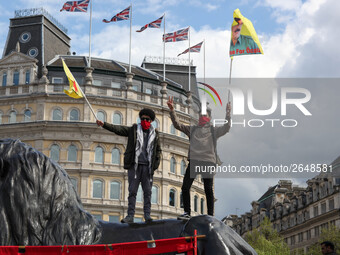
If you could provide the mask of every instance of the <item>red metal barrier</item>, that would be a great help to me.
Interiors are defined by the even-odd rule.
[[[204,236],[197,236],[197,232],[195,229],[195,235],[192,237],[183,237],[157,240],[133,242],[104,245],[86,245],[56,246],[0,246],[0,255],[18,255],[22,254],[29,255],[41,255],[45,254],[52,255],[99,255],[146,255],[168,253],[168,252],[185,253],[188,255],[197,255],[197,239],[206,237]]]

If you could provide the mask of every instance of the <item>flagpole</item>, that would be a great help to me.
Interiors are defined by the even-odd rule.
[[[129,73],[131,73],[131,45],[132,29],[132,3],[130,6],[131,17],[130,18],[130,34],[129,49]]]
[[[231,80],[232,68],[233,56],[231,57],[230,68],[229,81],[229,85],[231,85]],[[228,102],[230,102],[230,88],[228,91]]]
[[[89,37],[89,56],[88,67],[91,67],[91,41],[92,25],[92,1],[94,0],[90,0],[90,22]]]
[[[189,56],[188,54],[189,58],[189,93],[191,90],[191,70],[190,55],[190,25],[189,28],[189,32],[188,30],[189,34],[189,39],[188,37],[189,41],[188,39],[189,43]]]
[[[206,78],[205,73],[205,38],[203,41],[204,46],[203,51],[204,49],[204,58],[203,56],[204,60],[204,83],[206,83],[205,76]],[[205,92],[204,91],[204,93],[205,93]]]
[[[163,40],[163,81],[167,80],[166,79],[165,74],[165,12],[163,16],[164,21],[163,26],[164,26],[163,29],[164,27]]]

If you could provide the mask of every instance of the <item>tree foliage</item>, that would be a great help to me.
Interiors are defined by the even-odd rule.
[[[340,229],[338,228],[333,224],[329,224],[329,228],[323,228],[321,231],[320,237],[318,241],[318,242],[311,246],[308,250],[307,255],[312,255],[321,254],[321,243],[325,241],[330,241],[334,244],[335,244],[336,253],[339,254],[340,254],[340,245],[339,247],[340,241]]]
[[[266,217],[261,223],[259,228],[252,231],[246,234],[245,239],[256,251],[260,255],[289,255],[290,251],[288,246],[283,239],[279,234],[273,227],[268,217]]]

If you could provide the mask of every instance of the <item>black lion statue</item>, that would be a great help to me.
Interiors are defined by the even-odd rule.
[[[255,250],[246,243],[237,233],[217,219],[205,215],[194,217],[188,221],[170,220],[158,220],[151,223],[125,224],[98,221],[90,214],[84,210],[80,200],[65,170],[40,152],[18,140],[6,139],[0,141],[0,246],[14,246],[21,245],[30,246],[53,245],[78,245],[107,244],[171,238],[183,236],[192,236],[196,228],[199,235],[206,235],[206,239],[199,241],[198,254],[256,255]]]

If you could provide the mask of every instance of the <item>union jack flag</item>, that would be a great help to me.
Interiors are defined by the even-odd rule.
[[[199,53],[201,49],[201,47],[203,43],[203,41],[199,43],[198,44],[187,49],[178,55],[177,57],[181,56],[180,55],[188,53],[190,49],[190,53],[191,52]]]
[[[84,0],[80,1],[69,1],[65,3],[60,11],[60,12],[64,10],[70,12],[87,12],[88,5],[90,0]]]
[[[150,23],[145,25],[142,27],[140,28],[142,29],[135,31],[137,32],[141,32],[148,28],[148,27],[153,28],[160,28],[161,26],[162,21],[164,14],[163,16],[156,20]]]
[[[187,28],[176,31],[172,33],[168,33],[163,35],[163,41],[168,42],[174,42],[188,40],[188,36],[189,28],[188,26]]]
[[[120,12],[111,18],[111,20],[109,20],[103,19],[103,22],[107,23],[119,21],[125,20],[129,20],[130,16],[130,10],[131,6],[129,6],[129,7]]]

